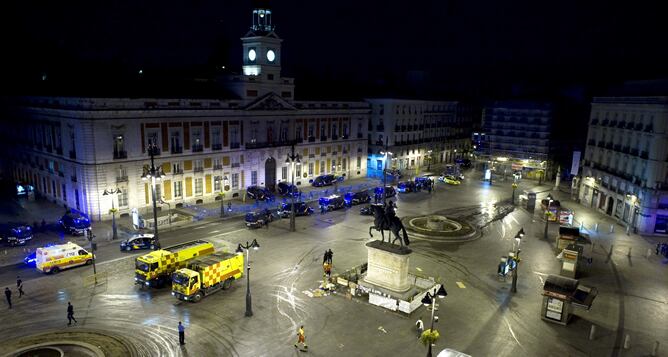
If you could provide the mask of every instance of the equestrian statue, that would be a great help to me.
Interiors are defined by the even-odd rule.
[[[373,204],[370,206],[373,211],[374,219],[374,225],[369,227],[369,235],[373,238],[372,229],[380,231],[383,243],[384,241],[384,231],[391,231],[395,237],[392,241],[391,236],[388,236],[388,243],[394,244],[397,240],[400,242],[400,246],[408,246],[410,242],[405,228],[400,218],[396,216],[394,204],[390,201],[385,205]],[[403,239],[399,234],[400,230],[403,233]]]

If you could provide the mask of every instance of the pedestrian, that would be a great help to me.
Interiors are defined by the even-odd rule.
[[[321,215],[324,215],[326,210],[325,211],[325,207],[324,205],[320,205],[320,211]]]
[[[301,326],[298,330],[298,339],[297,343],[294,344],[295,348],[299,348],[298,344],[301,343],[303,347],[304,350],[308,349],[308,347],[305,342],[305,338],[304,327],[302,324]]]
[[[17,288],[22,284],[22,280],[21,280],[20,276],[17,276],[17,278],[16,282]]]
[[[232,210],[232,206],[231,201],[228,201],[228,205],[227,203],[228,208],[228,212],[231,212]]]
[[[11,297],[12,293],[11,290],[7,287],[6,287],[5,291],[6,299],[10,310],[12,307]]]
[[[323,258],[323,264],[327,263],[328,259],[328,253],[330,252],[326,251],[325,252]]]
[[[332,264],[333,254],[332,250],[330,248],[327,252],[327,261],[330,265]]]
[[[424,324],[422,320],[421,315],[416,322],[417,338],[419,339],[421,336],[423,332],[424,328]]]
[[[181,321],[179,321],[178,326],[179,343],[180,345],[184,345],[185,343],[185,327],[183,326]]]
[[[67,313],[68,322],[68,326],[70,326],[73,320],[76,323],[74,324],[78,323],[74,316],[74,312],[73,305],[71,305],[71,302],[68,302]]]
[[[658,255],[659,253],[660,247],[660,243],[657,243],[656,247],[656,251],[655,249],[656,253],[654,254]]]
[[[329,263],[327,262],[323,264],[323,266],[324,272],[327,279],[331,278],[331,269],[332,265]]]
[[[22,284],[18,286],[19,298],[24,295],[25,295],[25,294],[23,290],[23,284],[21,283]]]

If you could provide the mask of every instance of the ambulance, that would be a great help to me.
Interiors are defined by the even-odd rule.
[[[234,280],[241,278],[244,264],[243,254],[235,254],[224,252],[217,252],[210,255],[193,259],[188,262],[186,267],[175,271],[172,277],[172,295],[181,300],[198,302],[204,297],[220,290],[224,290],[229,288]]]
[[[37,248],[35,258],[36,268],[43,273],[57,273],[61,270],[82,265],[88,265],[92,264],[94,255],[80,246],[69,241],[68,243],[60,245],[55,245],[47,247]]]

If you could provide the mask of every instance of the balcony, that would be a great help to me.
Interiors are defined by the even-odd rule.
[[[612,142],[608,142],[605,144],[605,148],[608,149],[612,149],[613,145]]]
[[[56,148],[56,152],[58,155],[62,155],[63,154],[63,150],[62,147],[58,147],[60,148]]]
[[[51,153],[52,151],[52,146],[50,145],[45,145],[44,147],[47,152]]]
[[[321,136],[320,139],[320,141],[326,141],[327,140],[327,136]]]
[[[610,123],[610,127],[614,127],[618,125],[616,124],[619,123],[615,120],[612,120]]]
[[[179,175],[184,173],[183,169],[181,168],[173,170],[172,174],[175,175]]]
[[[172,154],[179,154],[183,153],[183,148],[179,146],[172,146],[170,152]]]
[[[204,169],[203,167],[194,167],[193,170],[193,172],[197,173],[201,173],[205,170]]]
[[[315,154],[309,154],[308,157],[311,158],[315,158]]]
[[[324,152],[321,152],[320,156],[323,157],[327,155],[327,153],[323,151]]]
[[[240,163],[236,162],[238,163],[232,163],[231,166],[233,168],[238,168],[240,167]]]
[[[632,122],[628,122],[626,125],[626,129],[629,129],[630,130],[634,128],[634,123]]]
[[[349,135],[347,134],[345,134],[341,136],[342,141],[343,140],[345,140],[349,139]]]
[[[651,133],[649,132],[653,132],[653,126],[651,125],[646,125],[644,129],[644,132]]]
[[[295,142],[298,143],[303,143],[304,139],[303,141],[303,138],[299,137],[295,139]]]
[[[361,133],[357,133],[357,138],[359,139],[363,139],[363,134]]]
[[[116,177],[116,182],[119,183],[123,182],[127,182],[129,181],[128,176],[120,176]]]
[[[308,137],[308,142],[315,142],[315,137],[311,136]]]
[[[596,142],[595,141],[594,139],[590,139],[589,141],[588,139],[588,145],[590,145],[594,146]]]
[[[395,132],[399,132],[400,130],[400,126],[396,125],[398,126],[395,126]]]
[[[617,126],[617,128],[625,128],[626,126],[626,122],[622,121],[620,121]]]
[[[648,159],[648,153],[647,151],[643,151],[640,153],[640,157],[643,159]]]
[[[616,144],[613,146],[613,150],[617,151],[621,151],[621,146],[620,144]]]
[[[127,152],[124,150],[114,150],[113,154],[113,158],[114,160],[121,159],[126,159],[127,157]]]
[[[384,131],[384,125],[377,125],[376,127],[376,131]]]
[[[630,149],[630,154],[636,156],[638,155],[639,151],[638,149]]]
[[[407,130],[407,126],[406,125],[402,125],[401,127],[401,131],[406,131]]]
[[[332,140],[338,140],[338,135],[334,134],[333,136],[332,134]]]
[[[286,140],[284,141],[262,142],[246,143],[245,146],[246,149],[255,149],[273,147],[277,147],[294,145],[295,142],[290,140]]]
[[[201,144],[193,144],[192,147],[191,151],[194,152],[202,152],[203,150],[203,145]]]
[[[236,142],[238,143],[231,143],[230,145],[230,149],[239,149],[240,147],[240,143]]]
[[[609,120],[608,119],[604,119],[601,123],[601,125],[606,126],[609,124]]]
[[[71,176],[71,181],[73,182],[77,182],[77,176]]]
[[[58,171],[58,176],[63,177],[64,177],[64,173],[62,171]]]
[[[623,147],[622,147],[621,151],[626,154],[628,154],[630,150],[629,146],[625,146]]]
[[[213,164],[213,169],[216,170],[222,170],[223,166],[222,164],[215,164],[214,166]]]
[[[596,119],[592,119],[591,124],[592,125],[598,125],[598,121],[599,123],[598,119],[594,118]]]
[[[643,126],[643,124],[642,123],[638,123],[636,124],[634,129],[637,130],[642,130]]]
[[[69,158],[71,159],[75,159],[77,158],[76,151],[70,150],[69,153]]]
[[[604,146],[604,142],[602,141],[598,141],[597,145],[599,148],[603,148]]]
[[[212,144],[212,150],[216,151],[218,150],[222,150],[222,144],[218,143],[216,144]]]

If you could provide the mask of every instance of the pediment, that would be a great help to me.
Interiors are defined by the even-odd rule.
[[[297,110],[294,106],[279,96],[274,93],[268,93],[255,101],[249,104],[246,108],[246,110]]]

